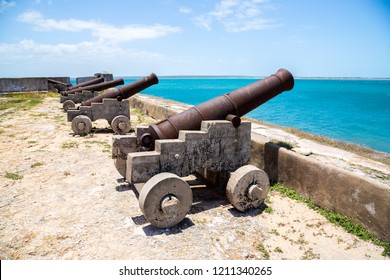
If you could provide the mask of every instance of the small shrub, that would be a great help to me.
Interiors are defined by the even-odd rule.
[[[280,247],[277,247],[273,250],[278,253],[283,253],[283,251]]]
[[[270,255],[268,251],[262,243],[259,243],[256,248],[259,251],[263,254],[263,258],[266,260],[269,260],[270,259]]]
[[[37,162],[33,164],[32,163],[31,168],[40,167],[38,166],[43,166],[44,164],[40,162]]]
[[[19,180],[23,178],[23,176],[19,174],[10,172],[7,172],[4,176],[5,178],[13,180]]]

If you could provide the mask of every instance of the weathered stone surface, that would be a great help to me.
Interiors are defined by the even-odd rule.
[[[130,113],[129,102],[127,99],[120,101],[113,99],[103,99],[103,103],[94,103],[90,106],[80,106],[78,110],[71,110],[67,111],[68,122],[71,122],[76,116],[80,115],[84,115],[89,117],[93,121],[100,119],[105,119],[110,123],[116,116],[121,115],[128,117],[130,120]]]
[[[181,177],[186,176],[194,172],[200,168],[204,168],[215,171],[231,172],[244,165],[249,161],[250,155],[250,130],[251,126],[250,122],[242,122],[238,128],[234,128],[230,122],[226,121],[203,121],[201,131],[180,131],[178,139],[156,140],[154,151],[128,154],[127,171],[127,180],[132,183],[138,183],[145,182],[153,176],[162,172],[170,172],[176,174]]]
[[[39,91],[48,91],[55,88],[49,87],[48,79],[51,79],[70,84],[70,77],[26,77],[24,78],[0,78],[0,92],[8,93],[13,92]]]
[[[76,84],[82,83],[93,79],[96,79],[97,76],[100,75],[104,77],[104,81],[112,81],[113,79],[113,74],[109,73],[97,73],[93,76],[77,77],[76,80]]]
[[[83,91],[81,92],[77,92],[73,94],[70,94],[66,96],[60,96],[60,103],[64,103],[66,100],[70,100],[77,104],[90,99],[98,95],[98,92],[90,91]]]

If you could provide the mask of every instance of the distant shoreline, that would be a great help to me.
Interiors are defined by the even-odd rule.
[[[374,77],[293,77],[296,79],[315,80],[390,80],[390,77],[386,78]]]
[[[267,76],[255,76],[223,75],[220,76],[216,75],[162,75],[157,76],[162,79],[261,79]],[[390,80],[390,77],[385,78],[375,77],[304,77],[296,76],[295,79],[298,80]],[[119,75],[114,78],[120,77],[126,79],[136,79],[144,77],[142,76],[121,76]],[[73,79],[75,78],[70,78]]]

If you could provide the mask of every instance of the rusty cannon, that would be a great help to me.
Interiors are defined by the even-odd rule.
[[[280,69],[277,73],[266,78],[226,94],[214,98],[197,106],[191,108],[185,111],[153,125],[149,126],[148,132],[144,133],[141,137],[141,144],[145,147],[153,149],[154,141],[158,139],[176,139],[180,130],[200,130],[202,120],[230,120],[234,126],[240,126],[240,117],[246,114],[284,91],[292,89],[294,85],[294,80],[292,74],[288,71],[284,69]]]
[[[262,170],[249,164],[251,149],[251,123],[247,121],[240,121],[242,116],[281,93],[292,89],[294,85],[294,79],[291,73],[284,69],[280,69],[277,73],[244,87],[212,99],[175,115],[148,127],[137,127],[134,134],[120,135],[113,136],[112,157],[117,170],[129,183],[133,184],[139,195],[139,206],[147,221],[156,227],[165,228],[174,226],[184,219],[191,207],[193,200],[191,187],[185,178],[190,175],[202,176],[211,185],[223,186],[228,200],[237,210],[242,211],[261,206],[269,191],[269,176]]]
[[[73,86],[71,86],[66,90],[72,90],[78,88],[87,86],[92,85],[99,83],[105,82],[104,81],[104,77],[101,75],[97,75],[97,77],[81,83],[79,83]]]
[[[99,83],[104,82],[104,77],[100,74],[99,73],[96,77],[96,78],[89,80],[85,82],[74,85],[56,80],[48,78],[48,83],[50,83],[61,95],[65,95],[61,92],[64,92],[68,90],[72,90],[74,89],[83,87]]]
[[[66,90],[73,85],[70,85],[72,84],[62,82],[60,81],[48,78],[47,80],[49,85],[49,89],[50,87],[56,89],[58,93],[59,92]]]
[[[84,86],[77,87],[61,92],[62,95],[60,99],[60,103],[63,103],[63,107],[64,111],[69,111],[67,110],[76,108],[76,105],[99,95],[99,91],[107,90],[116,86],[123,85],[125,81],[121,78],[118,79],[104,82],[101,82]],[[101,77],[93,80],[100,80],[105,78]],[[86,83],[91,81],[87,81]]]
[[[109,88],[117,86],[122,85],[124,84],[124,80],[121,78],[110,81],[102,82],[95,84],[85,86],[81,87],[74,88],[63,92],[61,93],[64,95],[74,94],[76,92],[85,90],[96,91],[100,91],[105,90]]]
[[[82,102],[80,106],[76,109],[71,109],[67,111],[67,118],[71,125],[73,132],[80,135],[88,134],[92,129],[92,121],[100,119],[106,119],[111,126],[114,132],[118,134],[125,134],[130,131],[130,107],[128,98],[141,91],[155,84],[158,84],[158,77],[153,73],[150,75],[118,88],[111,88],[100,94],[88,100]]]
[[[139,92],[155,84],[158,84],[158,77],[153,73],[150,75],[133,82],[127,85],[117,88],[113,88],[108,90],[102,94],[81,103],[81,106],[89,106],[93,103],[101,103],[104,98],[126,99]]]

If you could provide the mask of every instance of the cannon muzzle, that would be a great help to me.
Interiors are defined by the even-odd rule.
[[[103,76],[99,76],[99,77],[83,82],[75,85],[68,88],[68,90],[72,90],[78,88],[83,87],[100,83],[104,82],[104,78]]]
[[[221,120],[230,119],[235,127],[240,124],[239,118],[276,96],[284,91],[291,90],[294,86],[294,79],[291,73],[284,69],[280,69],[274,74],[270,76],[246,86],[226,94],[219,96],[166,119],[155,124],[150,125],[147,132],[141,136],[141,144],[147,148],[153,148],[155,139],[177,139],[180,130],[199,130],[203,120]]]
[[[95,97],[81,103],[81,106],[91,106],[92,103],[102,103],[103,98],[116,98],[119,100],[126,99],[139,92],[155,84],[158,84],[158,77],[153,73],[132,83],[131,83],[118,88],[113,88],[108,90],[102,94],[95,96]]]
[[[124,84],[124,80],[121,78],[119,79],[113,80],[99,83],[86,86],[82,87],[75,88],[70,90],[67,90],[63,92],[63,95],[67,96],[69,94],[73,94],[76,92],[80,92],[84,90],[95,91],[100,91],[113,87]]]

